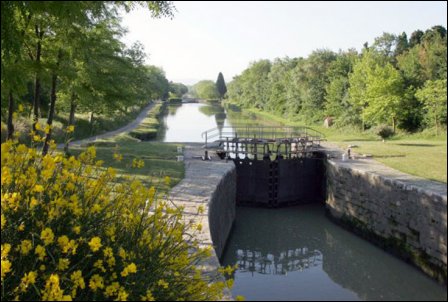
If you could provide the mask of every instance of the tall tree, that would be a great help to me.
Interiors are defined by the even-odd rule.
[[[219,94],[220,101],[221,100],[222,100],[227,91],[227,89],[225,81],[222,73],[220,72],[219,71],[218,77],[216,83],[216,87]]]
[[[424,86],[416,92],[416,96],[420,101],[424,103],[425,108],[427,111],[427,116],[429,121],[433,121],[436,128],[437,135],[439,134],[440,124],[447,122],[447,79],[442,79],[444,80],[427,81]]]

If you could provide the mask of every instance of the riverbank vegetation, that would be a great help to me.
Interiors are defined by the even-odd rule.
[[[306,58],[288,58],[256,61],[228,84],[228,100],[246,108],[253,108],[307,124],[322,123],[326,117],[336,127],[356,128],[362,131],[388,125],[395,134],[398,130],[403,132],[412,133],[424,130],[439,134],[446,133],[447,115],[446,99],[447,73],[447,42],[446,29],[440,25],[424,31],[415,30],[409,39],[406,34],[396,35],[385,33],[376,39],[371,46],[366,43],[360,53],[353,49],[336,53],[332,51],[323,49],[314,51]]]
[[[128,11],[136,7],[149,5],[149,12],[153,17],[172,16],[172,5],[168,2],[118,2],[114,3],[100,2],[89,2],[56,4],[51,2],[17,2],[3,1],[2,6],[2,99],[2,137],[12,137],[15,128],[26,135],[32,130],[36,132],[38,122],[48,125],[45,142],[49,142],[52,138],[63,139],[62,130],[71,126],[75,126],[74,138],[77,139],[108,131],[123,125],[134,119],[139,110],[153,100],[166,98],[171,88],[163,70],[155,66],[145,65],[144,60],[146,55],[142,45],[137,42],[127,48],[120,40],[125,32],[118,21],[120,12]]]
[[[174,8],[171,2],[153,1],[124,2],[82,1],[75,2],[39,1],[1,1],[2,80],[1,215],[1,300],[132,300],[222,300],[223,291],[232,281],[221,282],[203,274],[199,265],[210,255],[210,251],[200,247],[194,234],[203,227],[184,220],[182,210],[169,202],[168,190],[183,177],[183,163],[176,161],[177,145],[143,142],[127,133],[86,146],[71,148],[64,152],[56,150],[55,138],[80,138],[116,128],[134,118],[141,108],[153,100],[167,98],[170,90],[175,92],[159,67],[144,65],[144,50],[138,42],[129,48],[119,41],[124,32],[119,23],[119,12],[142,6],[154,17],[173,16]],[[160,104],[156,104],[141,127],[155,128]]]

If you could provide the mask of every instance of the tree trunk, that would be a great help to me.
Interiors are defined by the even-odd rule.
[[[39,31],[39,28],[36,24],[35,29],[36,35],[38,38],[38,40],[36,48],[36,65],[38,69],[36,72],[35,79],[34,100],[33,105],[34,111],[34,115],[33,130],[36,131],[36,125],[38,121],[39,117],[40,101],[40,92],[41,88],[40,81],[40,71],[41,47],[41,40],[43,35],[43,31]]]
[[[68,125],[69,126],[73,125],[75,121],[75,111],[77,106],[75,102],[75,97],[76,97],[75,93],[72,93],[71,97],[70,112],[69,118]],[[64,152],[67,153],[68,151],[69,142],[69,138],[67,134],[64,148]]]
[[[93,125],[94,113],[92,110],[90,116],[89,120],[91,133],[93,133]]]
[[[43,147],[42,154],[45,155],[48,153],[50,140],[51,140],[52,130],[51,128],[54,117],[55,106],[56,98],[57,73],[61,58],[62,58],[62,52],[59,48],[57,61],[55,70],[53,71],[52,80],[50,99],[50,106],[49,113],[47,121],[47,124],[49,127],[48,133],[46,135],[45,142]]]
[[[9,92],[8,112],[7,131],[7,139],[11,139],[13,138],[14,130],[13,120],[14,106],[14,101],[11,89]]]
[[[68,124],[69,126],[74,124],[75,122],[75,113],[77,105],[75,101],[75,97],[76,97],[75,93],[72,93],[71,99],[70,112]]]
[[[393,134],[395,134],[396,128],[396,118],[394,117],[392,117],[392,124],[393,130]]]

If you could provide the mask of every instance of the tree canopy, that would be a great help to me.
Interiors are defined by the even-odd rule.
[[[364,129],[385,123],[407,131],[414,131],[428,127],[446,125],[446,116],[440,114],[443,110],[443,101],[446,109],[446,92],[444,99],[442,84],[447,77],[447,42],[446,29],[442,26],[434,26],[426,31],[416,30],[408,37],[404,32],[398,35],[386,33],[375,39],[370,47],[366,42],[361,53],[353,49],[336,53],[325,49],[313,51],[307,58],[278,58],[272,61],[264,60],[253,62],[240,74],[234,77],[228,85],[228,100],[241,106],[256,108],[307,123],[314,122],[322,122],[326,116],[331,116],[337,126],[353,125]],[[435,107],[427,104],[434,102],[439,104]]]

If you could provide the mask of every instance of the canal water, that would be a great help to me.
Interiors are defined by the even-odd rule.
[[[336,225],[326,218],[323,205],[315,204],[277,209],[271,209],[238,207],[234,227],[221,260],[223,265],[237,265],[234,277],[233,296],[242,295],[249,301],[254,300],[411,300],[416,301],[447,300],[446,287],[429,278],[417,269]],[[168,107],[163,118],[163,127],[159,134],[158,140],[169,142],[203,142],[201,132],[215,127],[232,126],[249,123],[253,125],[277,125],[251,114],[242,113],[236,108],[224,108],[217,104],[212,105],[192,103]]]
[[[201,103],[189,103],[185,104],[168,105],[162,118],[162,124],[157,140],[165,142],[204,142],[204,138],[201,137],[201,133],[210,129],[227,127],[236,125],[249,124],[253,126],[262,125],[267,125],[274,126],[279,124],[259,117],[254,114],[246,113],[241,112],[237,106],[226,106],[226,109],[218,103],[207,104]]]

